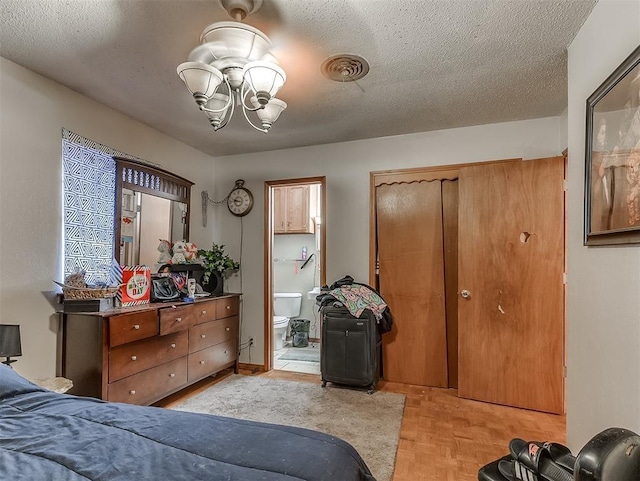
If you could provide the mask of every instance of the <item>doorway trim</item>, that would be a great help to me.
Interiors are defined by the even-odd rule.
[[[264,186],[264,292],[264,317],[263,321],[264,329],[264,371],[271,371],[273,364],[272,333],[273,309],[273,271],[272,267],[273,247],[273,198],[272,193],[274,187],[308,184],[318,184],[320,188],[320,210],[322,218],[322,227],[320,231],[320,285],[326,285],[326,237],[327,223],[326,200],[326,176],[312,177],[265,181]]]

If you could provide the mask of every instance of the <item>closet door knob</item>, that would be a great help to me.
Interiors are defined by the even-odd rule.
[[[466,299],[470,299],[471,295],[470,291],[466,289],[462,289],[460,293],[462,297],[462,298]]]

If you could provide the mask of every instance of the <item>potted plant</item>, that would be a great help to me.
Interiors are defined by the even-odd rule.
[[[224,253],[224,245],[218,245],[214,242],[210,250],[202,249],[198,249],[198,255],[204,268],[203,281],[203,289],[212,294],[221,294],[223,291],[223,275],[227,272],[238,269],[240,264]]]

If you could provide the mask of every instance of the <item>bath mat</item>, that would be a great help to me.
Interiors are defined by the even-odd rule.
[[[320,355],[319,348],[312,350],[305,350],[292,348],[287,350],[284,354],[278,357],[278,360],[304,361],[311,362],[320,362]]]

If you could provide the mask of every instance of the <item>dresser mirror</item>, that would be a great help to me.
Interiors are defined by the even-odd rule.
[[[123,265],[142,265],[155,266],[159,255],[158,248],[160,238],[172,241],[189,240],[189,213],[190,189],[193,183],[181,177],[161,169],[128,160],[115,157],[117,167],[115,229],[116,233],[115,258]]]

